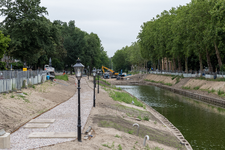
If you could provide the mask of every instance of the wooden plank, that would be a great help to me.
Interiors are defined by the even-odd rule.
[[[28,123],[51,123],[55,122],[55,119],[33,119]]]
[[[26,128],[45,128],[49,127],[50,124],[44,124],[30,123],[32,124],[27,124],[23,127]]]
[[[31,133],[29,136],[28,134],[28,138],[75,138],[77,137],[77,133],[75,132],[35,132]]]

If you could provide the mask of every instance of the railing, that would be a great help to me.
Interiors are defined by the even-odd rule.
[[[26,82],[28,86],[31,86],[35,84],[39,84],[45,82],[46,80],[46,78],[47,72],[46,72],[42,70],[26,71],[17,70],[13,71],[0,71],[0,93],[14,91],[21,90],[21,88],[27,87],[23,84]]]

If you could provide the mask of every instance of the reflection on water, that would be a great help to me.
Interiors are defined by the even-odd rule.
[[[194,150],[216,150],[225,149],[225,144],[224,140],[225,136],[225,113],[224,109],[219,108],[215,106],[213,106],[185,97],[175,94],[157,87],[151,86],[118,86],[120,87],[136,97],[140,99],[155,109],[173,123],[181,132],[189,142],[192,146]]]

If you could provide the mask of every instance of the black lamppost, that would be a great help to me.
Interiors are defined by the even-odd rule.
[[[93,102],[93,107],[95,107],[95,90],[96,84],[95,83],[96,69],[94,67],[92,73],[93,71],[93,81],[94,89]]]
[[[80,85],[80,79],[81,81],[83,71],[84,65],[79,62],[81,62],[79,58],[78,57],[77,62],[73,67],[74,67],[75,74],[78,81],[78,89],[77,87],[78,91],[78,122],[77,129],[78,133],[77,131],[78,137],[78,141],[81,142],[82,142],[81,139],[81,123],[80,108],[80,88],[81,90]]]
[[[97,69],[98,79],[98,94],[99,92],[99,73],[100,69]]]
[[[89,78],[89,66],[87,67],[88,69],[88,80]]]

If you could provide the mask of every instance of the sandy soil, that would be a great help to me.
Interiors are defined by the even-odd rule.
[[[83,138],[85,134],[82,135],[82,142],[75,141],[58,144],[46,147],[40,148],[38,149],[48,150],[52,150],[71,149],[76,150],[85,149],[91,150],[108,149],[117,149],[121,146],[122,149],[144,149],[143,143],[145,135],[149,135],[150,139],[147,143],[151,149],[156,147],[161,148],[168,150],[177,149],[177,147],[181,149],[185,149],[185,147],[181,145],[179,141],[161,122],[145,109],[128,104],[117,102],[111,99],[108,93],[111,89],[106,92],[101,86],[99,94],[96,94],[96,107],[92,109],[90,115],[86,124],[84,128],[83,133],[91,126],[93,130],[91,134],[94,137],[84,140]],[[146,115],[151,119],[148,121],[142,120],[137,122],[136,117],[141,114]],[[134,123],[138,123],[140,126],[139,136],[136,135],[137,128],[132,126]],[[90,88],[93,85],[91,79],[89,82]],[[130,131],[131,134],[127,133]]]
[[[21,91],[24,95],[19,95],[19,94],[15,92],[7,94],[1,94],[0,97],[0,128],[4,128],[7,132],[11,133],[12,132],[25,123],[35,117],[50,109],[59,104],[67,100],[74,95],[76,91],[74,78],[70,77],[69,76],[69,81],[56,80],[56,82],[63,83],[61,84],[55,83],[51,81],[48,81],[42,84],[33,86],[36,88],[21,89],[23,90]]]
[[[220,95],[219,97],[218,92],[219,90],[225,92],[225,82],[219,81],[221,82],[215,81],[211,81],[196,79],[190,78],[186,78],[180,79],[179,83],[175,84],[174,83],[174,80],[176,83],[176,79],[172,80],[170,79],[173,78],[169,76],[157,75],[150,74],[148,75],[141,75],[143,76],[143,80],[141,81],[144,81],[144,79],[152,80],[157,81],[162,81],[165,83],[172,83],[173,85],[170,87],[176,88],[174,89],[179,89],[191,91],[191,92],[196,93],[203,95],[206,95],[213,98],[216,98],[225,100],[225,95]],[[191,87],[188,89],[184,89],[181,87]],[[193,88],[198,87],[200,88],[197,90]],[[162,84],[160,83],[154,83],[157,84]],[[214,90],[212,93],[211,90]],[[173,82],[169,82],[172,81],[173,81]],[[165,79],[166,77],[166,81]]]

